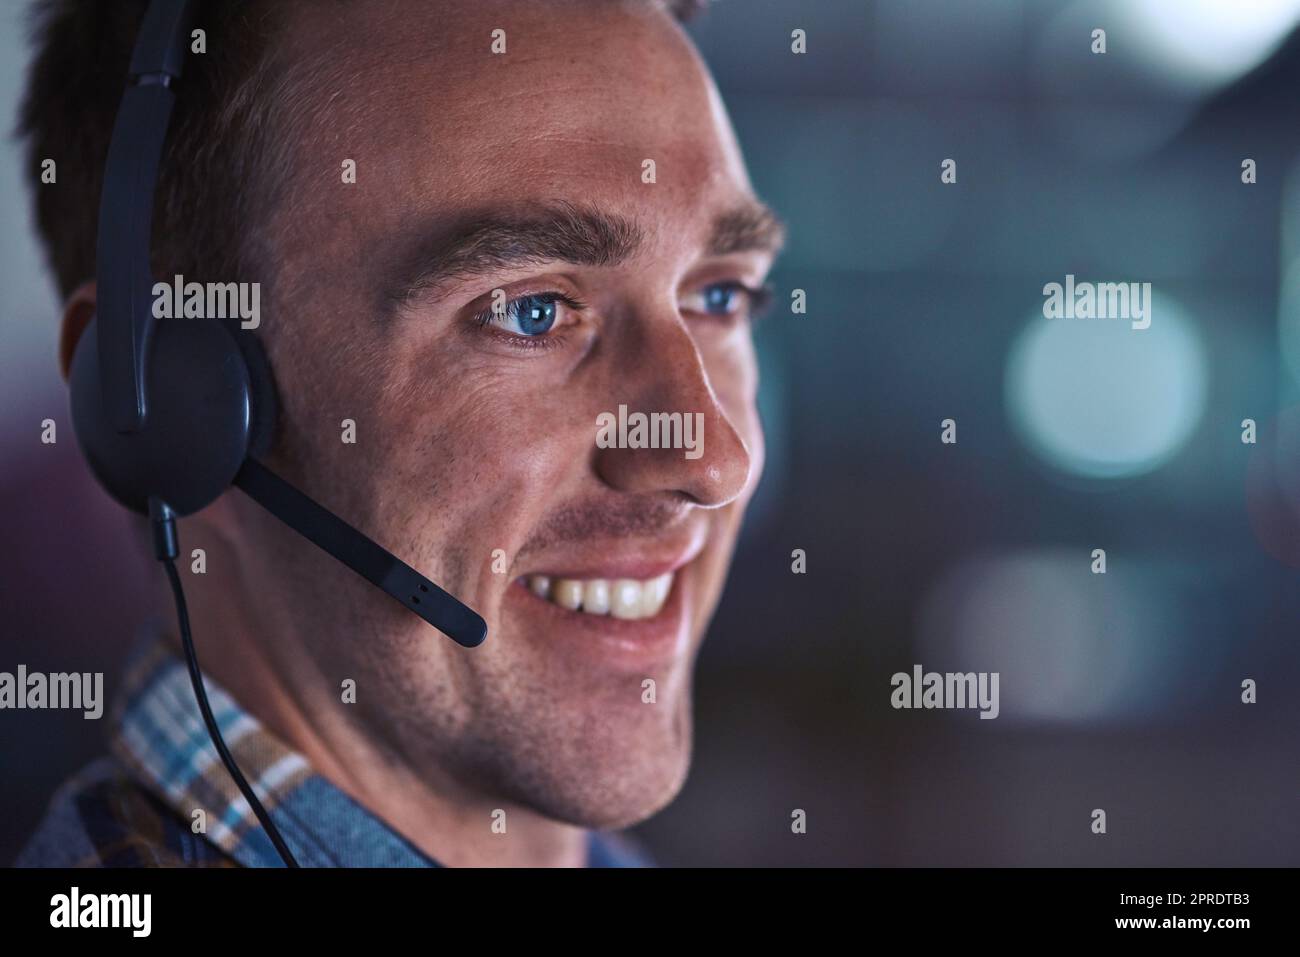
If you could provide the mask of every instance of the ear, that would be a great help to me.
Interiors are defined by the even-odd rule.
[[[69,378],[72,356],[81,337],[95,314],[97,284],[92,280],[84,283],[75,289],[66,301],[61,326],[59,341],[59,359],[61,372],[65,381]]]

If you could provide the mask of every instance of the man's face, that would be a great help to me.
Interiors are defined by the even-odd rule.
[[[277,270],[263,327],[283,407],[276,465],[317,498],[482,614],[490,628],[485,645],[468,650],[455,645],[363,581],[283,533],[250,505],[239,504],[246,574],[263,620],[276,623],[267,650],[296,684],[336,696],[341,681],[357,680],[357,704],[319,719],[349,721],[385,754],[441,788],[502,798],[579,825],[612,828],[642,819],[672,800],[689,767],[693,660],[723,585],[742,514],[764,459],[746,287],[760,287],[771,264],[773,237],[758,209],[721,103],[689,43],[668,16],[648,2],[521,2],[331,6],[330,17],[296,15],[286,28],[288,81],[300,84],[287,187],[267,237]],[[598,416],[671,412],[702,426],[702,455],[683,448],[600,448]],[[342,181],[344,160],[355,160],[355,184]],[[492,52],[496,29],[504,30],[505,53]],[[343,441],[345,419],[355,422],[355,443]]]

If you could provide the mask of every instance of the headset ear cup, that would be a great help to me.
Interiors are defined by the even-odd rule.
[[[249,454],[253,401],[248,364],[235,340],[214,322],[196,319],[160,320],[151,338],[145,371],[150,399],[142,429],[122,434],[109,419],[99,372],[99,320],[92,321],[76,347],[70,377],[70,398],[73,427],[80,447],[95,477],[118,502],[145,515],[151,498],[158,498],[181,516],[192,514],[216,500],[232,483]]]
[[[249,446],[249,457],[262,459],[273,449],[279,417],[279,401],[271,365],[261,340],[251,331],[241,329],[237,322],[226,321],[222,324],[234,338],[244,358],[249,373],[251,414]]]

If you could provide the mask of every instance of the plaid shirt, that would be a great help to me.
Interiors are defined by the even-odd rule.
[[[93,762],[58,789],[38,830],[15,862],[17,866],[194,867],[281,866],[280,858],[213,748],[193,695],[187,666],[156,636],[135,651],[111,714],[111,756]],[[204,680],[214,716],[231,753],[302,866],[329,867],[436,867],[440,865],[312,769],[304,758],[267,730],[214,681]],[[588,865],[602,867],[645,866],[650,861],[627,837],[590,832]]]

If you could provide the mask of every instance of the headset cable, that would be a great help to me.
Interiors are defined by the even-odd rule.
[[[228,750],[211,710],[204,686],[192,638],[188,613],[181,580],[174,561],[179,551],[173,509],[152,496],[149,501],[155,555],[165,568],[174,596],[181,636],[194,693],[209,735],[222,761],[282,859],[286,867],[296,868],[300,867],[273,821],[253,791]]]

